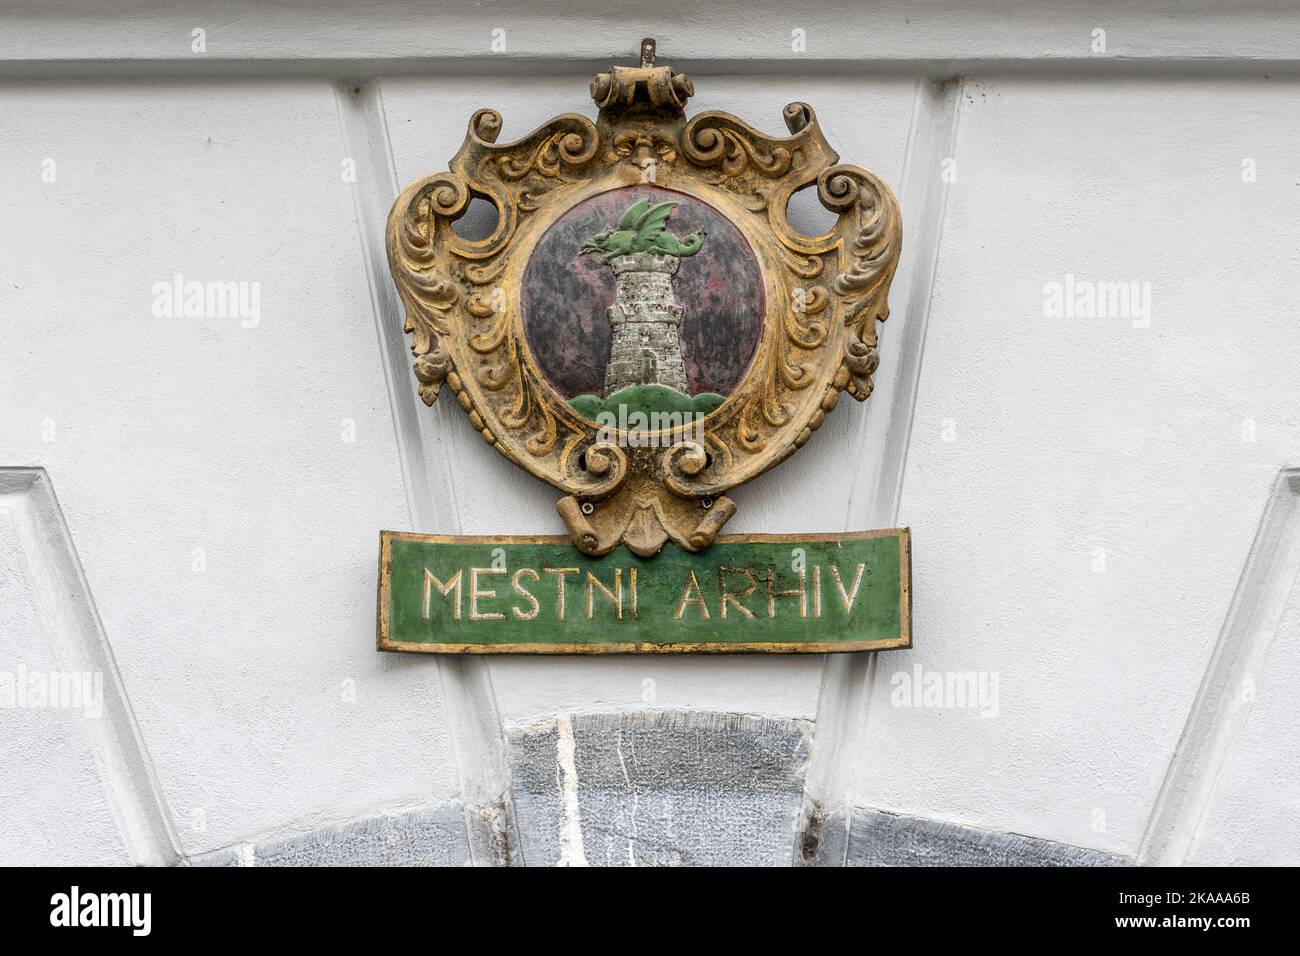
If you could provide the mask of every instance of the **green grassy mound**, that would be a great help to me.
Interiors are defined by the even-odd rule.
[[[654,384],[628,387],[604,399],[592,394],[578,395],[568,402],[580,414],[594,422],[600,413],[607,412],[624,421],[638,413],[685,413],[708,414],[720,406],[726,400],[724,395],[708,392],[690,396],[664,386]]]

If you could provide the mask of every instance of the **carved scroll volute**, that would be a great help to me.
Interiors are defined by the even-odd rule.
[[[450,381],[473,423],[490,443],[506,440],[501,450],[511,457],[511,427],[493,427],[505,413],[500,406],[528,405],[530,387],[516,359],[517,343],[506,302],[501,299],[501,285],[521,219],[535,212],[557,183],[580,180],[596,154],[600,138],[594,123],[579,114],[562,114],[519,141],[497,145],[502,123],[497,111],[485,109],[474,113],[464,142],[450,164],[450,171],[426,176],[407,187],[394,204],[387,226],[387,245],[391,271],[406,310],[405,330],[413,336],[414,369],[422,400],[432,405],[444,381]],[[451,226],[467,212],[472,199],[488,200],[496,210],[497,222],[489,237],[466,241]],[[490,400],[510,378],[514,385],[495,402]],[[480,369],[468,378],[457,375],[456,368]],[[484,371],[480,357],[498,360]],[[518,444],[537,447],[534,435]]]
[[[856,166],[841,165],[826,169],[819,175],[817,188],[820,200],[827,208],[840,213],[841,247],[841,270],[834,279],[833,289],[843,303],[845,325],[849,333],[845,343],[842,369],[837,378],[855,399],[863,402],[873,391],[872,375],[879,364],[876,324],[889,318],[888,292],[898,261],[902,240],[901,217],[896,199],[889,187],[873,174]]]
[[[405,189],[393,207],[386,230],[390,266],[405,309],[419,395],[430,405],[446,382],[482,437],[513,462],[566,494],[557,506],[577,548],[600,555],[622,544],[640,555],[652,555],[670,541],[691,552],[710,546],[736,506],[724,493],[781,462],[811,437],[844,391],[865,400],[878,363],[876,323],[888,317],[887,294],[901,248],[900,216],[892,192],[871,172],[839,163],[808,104],[793,102],[783,112],[789,137],[767,136],[730,114],[708,111],[687,120],[684,109],[695,88],[685,76],[653,62],[653,45],[639,67],[613,67],[590,85],[598,120],[571,113],[556,117],[516,142],[498,144],[502,117],[493,110],[477,110],[448,171],[424,177]],[[580,414],[540,368],[524,332],[524,269],[548,229],[585,200],[638,183],[667,188],[707,205],[739,231],[759,264],[765,309],[748,369],[697,429],[668,429],[646,448]],[[803,236],[787,221],[789,198],[800,189],[811,189],[839,221],[823,235]],[[451,227],[478,198],[497,208],[497,224],[487,238],[468,241]]]
[[[406,310],[405,331],[413,336],[414,371],[419,384],[419,394],[425,404],[432,405],[453,366],[453,358],[444,341],[453,331],[453,312],[461,297],[461,290],[450,274],[445,245],[450,221],[463,214],[470,200],[470,190],[462,178],[450,172],[425,177],[409,186],[397,199],[387,223],[387,246],[391,271]]]

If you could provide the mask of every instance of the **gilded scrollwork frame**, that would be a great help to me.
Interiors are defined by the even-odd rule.
[[[775,466],[807,442],[846,391],[859,402],[869,397],[879,358],[876,326],[888,317],[887,293],[901,252],[901,219],[892,191],[869,170],[839,163],[808,104],[795,102],[784,109],[788,137],[767,136],[727,112],[705,111],[686,119],[685,104],[694,91],[690,80],[670,68],[644,61],[641,67],[613,67],[590,86],[600,112],[595,122],[576,112],[557,116],[521,139],[500,144],[501,116],[488,108],[473,113],[464,143],[444,171],[419,178],[400,194],[389,217],[386,238],[391,270],[406,311],[419,395],[430,406],[446,385],[486,441],[517,465],[565,493],[557,506],[575,545],[590,555],[605,554],[621,543],[642,556],[655,553],[669,540],[688,551],[707,549],[736,508],[725,493]],[[538,239],[568,208],[604,190],[646,181],[696,196],[724,213],[750,242],[762,272],[767,304],[757,351],[742,382],[704,422],[702,444],[695,430],[664,436],[649,447],[622,444],[581,415],[548,384],[530,353],[520,319],[523,270]],[[814,189],[822,205],[838,218],[821,236],[802,236],[787,220],[788,201],[800,189]],[[495,205],[498,221],[492,234],[481,240],[464,239],[451,227],[477,197]]]

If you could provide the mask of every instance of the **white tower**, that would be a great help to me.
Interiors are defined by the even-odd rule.
[[[611,355],[605,378],[605,398],[628,386],[656,384],[689,394],[680,343],[680,327],[683,311],[675,302],[672,280],[680,264],[680,257],[651,252],[641,252],[613,258],[610,264],[616,276],[616,300],[607,312],[612,328]]]

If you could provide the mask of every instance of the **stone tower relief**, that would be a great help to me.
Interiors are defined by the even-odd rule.
[[[646,252],[616,257],[610,264],[617,278],[615,303],[607,310],[613,333],[610,358],[605,377],[605,393],[608,397],[629,386],[657,384],[685,394],[688,390],[679,334],[683,310],[675,301],[671,280],[679,266],[679,257]]]

